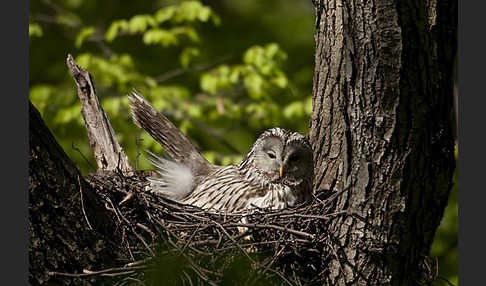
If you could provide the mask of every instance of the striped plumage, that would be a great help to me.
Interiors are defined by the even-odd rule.
[[[228,166],[216,166],[210,163],[201,155],[187,138],[164,116],[154,108],[140,95],[134,93],[129,97],[134,122],[148,133],[163,146],[166,153],[170,158],[162,158],[151,154],[150,162],[157,168],[159,176],[150,178],[150,186],[151,190],[178,201],[200,207],[204,209],[234,213],[258,207],[263,208],[280,209],[298,204],[309,200],[312,196],[312,186],[313,170],[312,149],[307,139],[301,134],[278,128],[273,128],[266,131],[256,140],[251,149],[240,164]]]

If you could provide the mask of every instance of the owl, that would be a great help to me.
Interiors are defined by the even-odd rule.
[[[236,213],[258,208],[273,209],[275,210],[294,206],[312,199],[313,165],[313,157],[311,145],[305,136],[299,133],[277,128],[268,129],[257,139],[246,156],[239,164],[226,166],[219,166],[209,163],[182,132],[138,93],[133,92],[129,97],[132,116],[136,125],[149,133],[164,149],[167,156],[161,157],[150,153],[149,161],[157,168],[158,177],[148,177],[150,190],[154,192],[179,202],[196,206],[207,210],[231,213]]]

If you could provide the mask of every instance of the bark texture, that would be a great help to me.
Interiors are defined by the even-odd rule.
[[[40,114],[30,102],[29,111],[29,143],[30,147],[29,160],[29,257],[29,284],[34,285],[41,285],[48,282],[52,285],[67,285],[74,282],[81,283],[81,280],[70,277],[53,275],[50,271],[61,271],[71,273],[79,273],[86,269],[102,269],[115,264],[116,255],[119,251],[118,242],[112,218],[106,214],[106,210],[92,188],[81,175],[74,164],[67,156],[44,124]],[[99,277],[94,277],[90,282],[99,281]]]
[[[316,166],[314,186],[317,190],[344,191],[334,205],[337,211],[346,209],[358,215],[334,220],[329,230],[338,246],[337,256],[330,264],[330,274],[327,278],[328,284],[351,284],[356,285],[375,284],[412,285],[420,283],[422,262],[427,255],[448,198],[454,166],[454,143],[451,120],[453,101],[453,61],[456,50],[457,1],[399,1],[387,0],[365,1],[317,1],[315,73],[313,92],[313,112],[310,125],[310,139],[313,146]]]
[[[82,104],[82,113],[87,131],[91,149],[93,150],[94,156],[99,169],[110,171],[119,170],[126,174],[131,174],[133,169],[128,158],[119,144],[114,131],[105,112],[99,102],[96,92],[94,83],[90,74],[87,70],[79,67],[75,62],[71,55],[69,54],[66,61],[69,70],[73,77],[77,86],[78,96]]]
[[[248,268],[261,270],[259,275],[271,273],[274,284],[301,285],[415,285],[424,280],[422,266],[447,202],[454,167],[452,123],[452,69],[456,46],[457,3],[453,1],[403,1],[381,0],[369,1],[317,0],[316,48],[313,107],[309,136],[314,149],[316,199],[312,203],[299,209],[248,214],[246,224],[238,216],[214,214],[171,202],[144,191],[144,175],[134,171],[118,142],[107,116],[99,105],[91,76],[69,57],[67,63],[77,85],[92,149],[99,167],[97,174],[83,178],[45,126],[38,112],[30,104],[29,207],[29,255],[31,284],[100,284],[107,275],[130,281],[149,277],[151,272],[167,283],[167,276],[185,275],[187,284],[217,284],[228,280],[227,271],[215,272],[212,265],[228,265],[234,256],[223,255],[224,263],[219,262],[216,252],[231,250],[241,254],[251,262]],[[145,273],[136,272],[149,267],[145,261],[157,259],[156,252],[164,259],[176,253],[183,258],[179,264],[170,261]],[[236,230],[238,226],[250,229],[255,243],[246,241]],[[250,248],[258,245],[268,256],[257,261]],[[179,273],[171,266],[181,266]]]

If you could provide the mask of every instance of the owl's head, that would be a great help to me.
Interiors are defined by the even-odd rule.
[[[266,131],[257,139],[248,155],[248,159],[251,163],[252,167],[256,169],[267,181],[274,183],[282,183],[286,185],[296,185],[301,183],[305,179],[312,179],[313,175],[313,158],[312,149],[310,144],[306,137],[299,133],[286,130],[279,128],[273,128]]]

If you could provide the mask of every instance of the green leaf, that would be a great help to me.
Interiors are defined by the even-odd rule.
[[[211,18],[213,23],[215,26],[219,26],[221,23],[221,19],[217,14],[213,13],[212,14]]]
[[[190,92],[187,88],[180,86],[173,85],[171,86],[158,86],[155,88],[151,89],[151,97],[154,98],[162,98],[166,100],[168,99],[173,100],[181,100],[188,99],[190,96]]]
[[[154,18],[158,23],[162,23],[172,19],[176,11],[176,7],[174,6],[169,6],[159,10],[155,13]]]
[[[137,15],[133,17],[132,17],[128,23],[128,30],[132,33],[143,32],[150,26],[155,27],[157,24],[154,18],[150,15]]]
[[[65,0],[66,5],[73,9],[75,9],[79,7],[83,4],[83,0]]]
[[[192,118],[200,118],[202,115],[202,109],[200,105],[191,104],[187,104],[186,106],[187,112]]]
[[[193,127],[192,123],[187,120],[183,120],[179,126],[179,129],[185,134],[187,134],[189,129],[193,128]]]
[[[272,83],[274,83],[277,87],[282,88],[282,89],[287,87],[288,85],[288,80],[284,73],[280,71],[277,71],[276,74],[276,76],[272,78]]]
[[[181,26],[169,30],[170,33],[175,36],[185,35],[186,36],[192,41],[195,42],[199,42],[199,37],[196,31],[196,30],[191,27],[185,26]]]
[[[145,32],[145,33],[143,37],[143,42],[148,45],[153,44],[160,44],[164,46],[174,45],[178,45],[178,40],[176,36],[172,33],[166,30],[160,29],[152,29]]]
[[[214,75],[206,73],[207,74],[203,74],[200,79],[200,86],[202,90],[214,95],[217,91],[217,83],[218,83],[217,79]]]
[[[40,25],[36,23],[29,23],[28,29],[29,35],[29,37],[42,37],[43,35],[43,31]]]
[[[199,56],[200,52],[199,49],[192,47],[190,47],[183,50],[180,56],[180,60],[182,67],[186,68],[187,67],[188,67],[192,59],[198,56]]]
[[[125,20],[117,20],[112,23],[108,29],[105,35],[105,38],[107,42],[112,42],[116,37],[118,33],[118,31],[127,31],[128,29],[128,22]]]
[[[274,43],[269,43],[265,47],[259,46],[253,46],[248,49],[245,53],[243,58],[244,62],[249,65],[253,65],[258,68],[259,72],[265,75],[269,76],[277,73],[280,71],[279,67],[282,61],[286,59],[286,54],[280,49],[278,45]],[[278,80],[282,83],[284,82],[280,79]]]
[[[157,81],[153,78],[149,76],[146,76],[144,80],[145,84],[151,88],[155,88],[157,85]]]
[[[229,77],[229,81],[234,84],[238,82],[240,78],[241,72],[241,67],[239,66],[237,66],[232,69],[230,74]]]
[[[215,161],[217,154],[215,151],[204,151],[206,152],[202,152],[203,156],[211,163],[213,164],[217,163]]]
[[[261,98],[264,95],[262,94],[263,88],[263,84],[264,82],[262,77],[255,73],[247,75],[244,79],[244,84],[245,86],[248,90],[249,94],[252,98],[257,99]]]
[[[305,99],[304,104],[304,111],[306,115],[311,115],[312,113],[312,96],[309,96]]]
[[[114,55],[111,59],[112,61],[116,61],[117,62],[121,65],[128,68],[135,68],[135,67],[132,56],[128,54],[124,54],[120,55]]]
[[[110,87],[114,86],[118,88],[119,91],[124,93],[141,83],[145,83],[147,76],[141,74],[135,70],[135,66],[131,57],[129,54],[124,54],[120,55],[114,54],[108,59],[87,53],[85,53],[78,56],[76,62],[81,66],[88,69],[93,74],[97,77],[101,84],[102,84],[106,87]]]
[[[81,109],[81,105],[79,102],[70,107],[59,110],[55,117],[54,118],[53,122],[56,124],[65,124],[72,121],[76,121],[81,118],[80,117]]]
[[[95,33],[95,31],[96,31],[94,27],[85,27],[87,28],[83,28],[78,34],[75,41],[75,47],[79,49],[82,45],[85,40]]]
[[[265,46],[265,53],[267,58],[273,59],[276,61],[282,61],[287,59],[287,55],[280,47],[277,43],[270,43]]]
[[[233,158],[230,156],[223,156],[221,160],[221,165],[225,166],[229,165],[233,163]]]
[[[77,65],[81,66],[85,68],[88,68],[91,64],[93,57],[91,54],[88,53],[84,53],[76,57],[76,61]]]
[[[304,105],[302,101],[295,101],[291,103],[284,108],[282,113],[285,118],[290,119],[295,119],[303,117],[304,113]]]
[[[100,103],[108,114],[115,114],[119,113],[122,107],[122,98],[124,97],[109,97],[107,98],[103,98],[102,102]]]
[[[211,15],[211,9],[207,7],[202,7],[198,10],[197,17],[198,19],[203,22],[207,22],[209,19]]]
[[[174,21],[178,22],[189,21],[193,21],[199,17],[200,11],[201,10],[205,8],[207,9],[209,8],[204,7],[200,2],[196,1],[185,1],[180,4],[178,8],[177,14]]]
[[[51,86],[47,85],[37,85],[32,87],[31,87],[29,91],[29,98],[33,104],[34,104],[41,114],[43,113],[45,108],[49,105],[51,96],[55,92],[55,88]]]
[[[81,22],[78,16],[72,13],[64,13],[62,14],[56,14],[56,20],[59,24],[64,25],[71,27],[75,27],[79,26]]]

